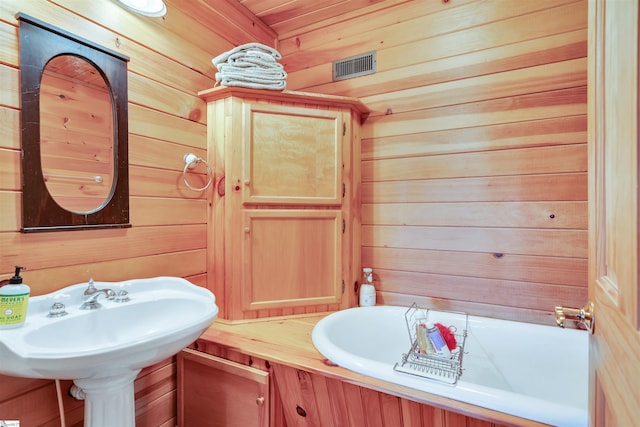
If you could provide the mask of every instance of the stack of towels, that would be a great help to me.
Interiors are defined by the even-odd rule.
[[[284,90],[286,86],[286,79],[287,75],[282,64],[276,62],[281,58],[281,54],[273,48],[259,43],[249,43],[237,47],[216,57],[212,61],[218,71],[216,75],[216,85],[220,84],[226,86],[238,86],[259,89]]]

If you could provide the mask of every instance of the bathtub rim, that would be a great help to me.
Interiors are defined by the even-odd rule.
[[[324,326],[333,324],[353,314],[354,309],[361,312],[385,310],[392,314],[404,314],[409,307],[386,305],[378,305],[371,307],[354,307],[330,313],[318,321],[312,330],[311,336],[312,342],[317,351],[334,364],[354,372],[402,386],[480,407],[497,411],[525,419],[552,425],[560,425],[570,427],[587,427],[589,415],[588,408],[579,408],[574,406],[558,404],[552,401],[468,382],[462,376],[456,385],[450,385],[425,378],[395,371],[392,365],[354,355],[336,347],[332,347],[328,344],[330,340],[326,337]],[[484,319],[501,320],[469,315],[470,322]],[[507,398],[509,402],[508,406],[502,403]]]

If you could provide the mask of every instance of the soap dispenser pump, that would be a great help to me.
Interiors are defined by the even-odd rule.
[[[30,287],[22,282],[22,278],[20,275],[20,270],[26,270],[26,267],[15,266],[15,274],[8,282],[5,286],[0,287],[0,329],[7,329],[16,328],[22,326],[26,319],[28,301],[30,294]]]

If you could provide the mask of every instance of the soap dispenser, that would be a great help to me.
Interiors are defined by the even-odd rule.
[[[363,279],[360,288],[359,302],[361,307],[372,306],[376,305],[376,293],[375,289],[373,285],[373,275],[372,268],[365,267],[363,270]]]
[[[0,287],[0,329],[8,329],[20,327],[24,324],[26,318],[28,301],[30,294],[30,287],[22,282],[22,278],[20,275],[20,270],[26,270],[26,267],[15,266],[15,274],[8,282],[5,286]]]

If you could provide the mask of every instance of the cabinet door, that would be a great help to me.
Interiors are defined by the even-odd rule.
[[[187,349],[178,354],[178,419],[180,427],[215,427],[246,426],[269,427],[269,373],[211,355]]]
[[[243,109],[243,179],[245,187],[243,193],[243,203],[307,204],[340,205],[342,201],[342,141],[344,131],[341,111],[320,110],[307,108],[285,107],[277,105],[244,103]]]
[[[342,275],[342,265],[341,256],[343,223],[341,212],[334,210],[253,210],[246,209],[243,215],[244,232],[242,265],[243,285],[242,299],[244,309],[251,310],[339,303],[342,295],[341,279]]]

